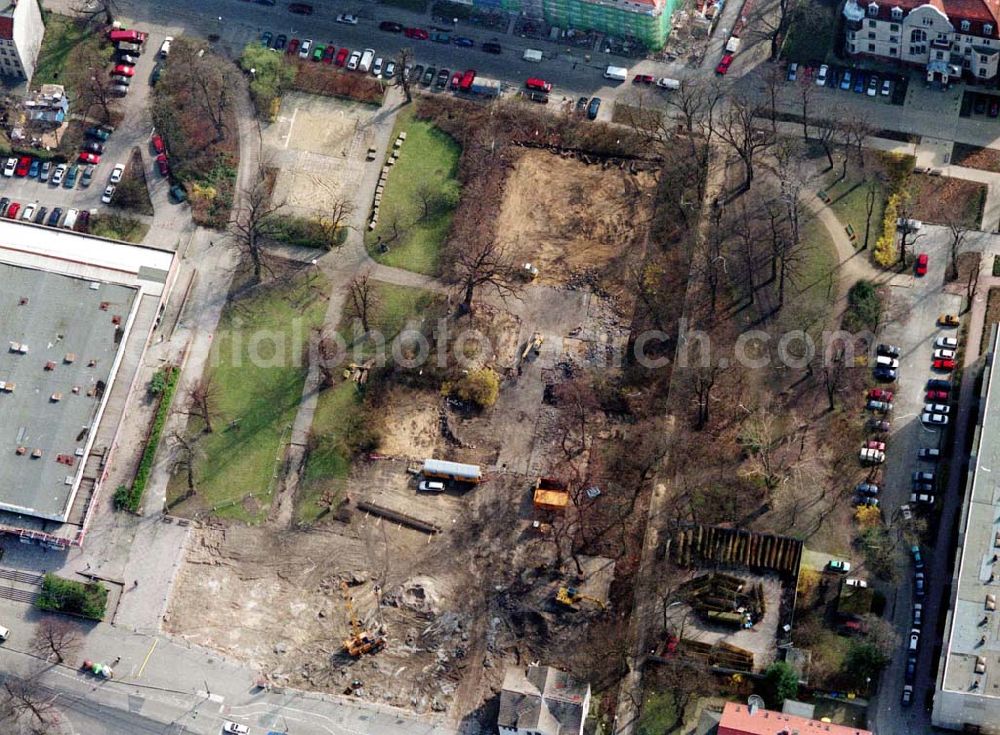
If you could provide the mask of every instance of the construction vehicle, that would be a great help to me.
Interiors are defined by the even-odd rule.
[[[536,510],[557,513],[564,513],[569,503],[569,494],[565,484],[553,478],[541,477],[536,480],[534,488],[533,505]]]
[[[358,619],[353,607],[353,601],[346,582],[341,582],[341,589],[344,596],[351,628],[351,635],[343,640],[344,649],[352,658],[358,658],[368,653],[376,653],[386,647],[386,638],[380,632],[365,630]],[[375,595],[378,599],[378,590]]]
[[[570,609],[576,609],[577,602],[584,601],[592,602],[599,606],[602,610],[606,610],[606,604],[598,598],[581,594],[575,587],[569,586],[561,586],[558,590],[554,600],[560,605]]]

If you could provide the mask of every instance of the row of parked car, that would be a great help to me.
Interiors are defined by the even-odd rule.
[[[61,207],[56,207],[51,210],[35,201],[22,204],[5,196],[0,198],[0,217],[54,227],[58,226],[83,232],[88,231],[90,211],[70,208],[64,211]],[[66,164],[59,164],[53,167],[50,162],[46,162],[38,168],[38,177],[43,181],[48,178],[53,181],[69,182],[67,187],[72,188],[78,175],[79,166],[75,165],[68,168]],[[124,165],[118,164],[113,169],[107,185],[102,195],[102,202],[109,204],[116,188],[124,173]],[[81,186],[86,187],[91,184],[96,167],[91,165],[83,169],[83,173],[80,177]]]
[[[797,81],[804,83],[814,83],[818,86],[847,91],[852,89],[856,94],[866,93],[870,98],[880,95],[886,97],[891,96],[895,82],[890,76],[853,69],[834,67],[824,64],[816,68],[804,66],[794,63],[789,63],[787,71],[787,80],[792,82]]]
[[[8,158],[4,164],[2,173],[4,177],[34,178],[43,183],[47,182],[51,186],[61,186],[72,189],[78,182],[85,187],[90,185],[100,161],[100,154],[104,149],[103,144],[114,130],[109,126],[92,126],[85,131],[87,139],[83,146],[87,159],[82,152],[77,163],[55,163],[51,161],[42,161],[34,156],[24,155]]]

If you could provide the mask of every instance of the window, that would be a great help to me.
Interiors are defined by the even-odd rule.
[[[933,19],[929,17],[924,17],[922,20],[922,24],[926,26],[934,25],[933,24]]]
[[[873,32],[869,32],[868,37],[869,40],[875,40],[876,36],[877,35]]]
[[[967,20],[962,20],[960,24],[961,30],[961,31],[965,32],[969,32],[971,25],[969,21]]]
[[[978,71],[978,76],[983,77],[987,76],[986,75],[986,69],[981,67]]]
[[[897,36],[890,36],[889,41],[889,42],[893,44],[897,44],[899,41]]]
[[[942,51],[937,51],[936,54],[936,58],[939,60],[943,59],[944,55]]]
[[[869,20],[869,28],[873,29],[877,28],[877,21],[873,20]]]
[[[847,35],[847,39],[850,40],[854,40],[855,38],[855,32],[853,31],[848,31]]]
[[[852,41],[849,46],[849,53],[853,54],[856,53],[856,47],[854,43]]]
[[[963,67],[967,69],[971,68],[971,62],[968,58],[963,61]]]
[[[988,62],[988,57],[984,55],[980,55],[980,63],[983,64],[987,64]]]
[[[898,7],[893,7],[891,11],[891,15],[892,19],[896,20],[900,20],[902,17],[902,9]]]
[[[987,36],[991,36],[993,32],[993,25],[988,23],[983,25],[983,34]]]
[[[890,31],[893,32],[898,32],[899,30],[899,25],[897,24],[891,24],[890,27]]]
[[[874,17],[878,16],[879,8],[878,4],[874,2],[868,5],[868,14],[870,17]]]
[[[918,43],[926,41],[926,32],[920,29],[914,29],[911,33],[911,37],[910,39],[911,43]]]
[[[965,49],[965,53],[967,56],[972,54],[972,48],[970,47],[966,47]]]
[[[874,53],[876,49],[875,44],[869,44],[868,46],[868,50],[870,53]]]
[[[890,47],[889,50],[889,55],[895,57],[897,54],[897,49],[894,47]]]
[[[942,40],[947,41],[948,39],[948,34],[943,32],[938,32],[936,36],[937,40]]]

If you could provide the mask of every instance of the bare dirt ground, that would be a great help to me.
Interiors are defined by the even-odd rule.
[[[355,137],[357,130],[365,130],[378,110],[373,107],[331,98],[290,92],[283,99],[277,122],[264,128],[262,136],[265,154],[279,171],[274,191],[274,201],[285,201],[290,214],[308,215],[329,210],[358,177],[365,164],[366,149],[375,134],[367,131],[359,145]]]
[[[506,184],[501,216],[496,229],[513,245],[517,260],[535,264],[540,270],[539,281],[544,284],[566,284],[588,273],[597,273],[605,276],[623,269],[630,253],[643,252],[642,240],[644,229],[635,225],[649,218],[649,195],[654,181],[648,174],[636,175],[611,167],[588,166],[575,159],[560,157],[541,151],[527,151],[518,161]]]
[[[472,314],[455,321],[456,330],[471,326],[489,337],[477,360],[496,367],[503,379],[498,404],[482,413],[442,397],[439,391],[395,387],[384,402],[383,438],[375,453],[385,459],[354,461],[347,483],[348,509],[332,513],[311,529],[280,532],[264,528],[203,528],[177,583],[166,627],[175,634],[253,662],[277,684],[341,692],[353,681],[364,682],[355,696],[422,710],[449,710],[455,721],[474,713],[499,690],[505,664],[540,659],[600,680],[621,659],[610,654],[624,628],[627,605],[591,603],[570,612],[552,601],[560,585],[570,584],[603,601],[614,598],[620,575],[632,569],[646,506],[612,478],[595,477],[602,493],[591,501],[590,519],[632,503],[639,532],[628,523],[613,523],[613,539],[595,542],[585,556],[556,555],[558,520],[546,517],[547,528],[536,529],[532,494],[535,478],[565,463],[563,409],[545,398],[559,383],[600,374],[615,376],[632,318],[632,296],[619,292],[625,257],[641,258],[645,242],[643,205],[628,174],[532,152],[510,188],[502,221],[514,224],[538,191],[546,192],[539,217],[511,231],[545,276],[505,303],[486,299]],[[408,464],[429,457],[480,464],[487,479],[473,489],[450,486],[443,494],[419,494]],[[572,463],[583,475],[598,471],[610,444],[626,429],[619,418],[590,408],[586,436]],[[341,583],[347,581],[355,609],[368,627],[384,624],[389,646],[379,654],[352,661],[340,651],[349,626]],[[440,527],[437,535],[426,535],[357,509],[363,500]],[[537,331],[543,338],[542,349],[522,360],[523,348]],[[563,239],[558,228],[570,221],[584,223]],[[585,282],[569,282],[591,264],[598,266]],[[375,584],[382,590],[382,606],[376,603]],[[588,288],[591,277],[602,295]]]

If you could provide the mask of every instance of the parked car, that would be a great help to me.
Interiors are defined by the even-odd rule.
[[[913,604],[913,620],[912,627],[922,627],[923,619],[923,604],[918,602]]]
[[[974,112],[977,114],[981,114],[985,113],[986,109],[986,100],[981,96],[976,95],[974,98]]]
[[[429,37],[429,32],[421,28],[410,27],[408,28],[404,28],[403,33],[405,37],[416,40],[427,40]]]
[[[3,176],[8,177],[12,177],[14,174],[18,163],[18,159],[14,157],[8,158],[3,170]]]
[[[372,66],[371,73],[377,77],[381,75],[384,67],[384,61],[382,57],[377,57],[374,61]]]
[[[844,585],[846,586],[860,588],[867,588],[868,584],[867,580],[856,578],[849,578],[844,580]]]
[[[894,370],[899,368],[899,359],[883,355],[877,355],[875,361],[876,366],[886,367]]]
[[[155,158],[159,172],[163,177],[169,176],[170,171],[169,166],[166,155],[161,153]]]
[[[15,172],[15,175],[19,177],[26,177],[30,169],[32,158],[29,156],[21,156],[18,160]]]
[[[793,62],[789,64],[787,71],[787,81],[797,81],[798,64]]]
[[[958,341],[956,338],[944,336],[939,336],[934,343],[935,348],[957,349],[958,345]]]
[[[919,545],[915,544],[911,546],[911,554],[913,558],[914,562],[914,566],[916,570],[922,570],[924,567],[924,563]]]
[[[912,510],[909,505],[905,504],[900,507],[900,511],[902,516],[904,520],[909,521],[913,520],[913,515]]]
[[[313,9],[312,5],[305,3],[291,3],[288,7],[289,12],[301,15],[310,15],[313,13]]]
[[[260,41],[261,44],[266,47],[270,47],[273,40],[273,33],[269,31],[265,31],[261,34]]]
[[[102,195],[101,201],[106,204],[110,204],[116,190],[116,186],[110,183],[105,189]]]
[[[897,370],[882,366],[877,366],[874,370],[874,378],[880,382],[894,382],[897,378]]]
[[[36,212],[37,206],[34,202],[26,204],[21,213],[21,219],[24,221],[32,221]]]
[[[935,478],[935,474],[932,472],[920,471],[912,473],[912,480],[918,482],[933,482]]]
[[[901,696],[901,705],[905,707],[912,705],[913,699],[913,686],[909,684],[905,684],[903,688]]]
[[[358,17],[354,15],[348,14],[340,14],[336,16],[336,22],[343,24],[354,25],[358,25]]]
[[[127,53],[123,53],[119,52],[117,56],[117,63],[119,63],[131,66],[135,66],[138,61],[138,57]]]
[[[867,497],[862,497],[858,496],[852,501],[854,506],[857,507],[863,506],[870,507],[879,507],[879,501],[877,498]]]
[[[598,116],[601,104],[601,99],[597,97],[593,97],[590,101],[587,107],[587,118],[594,121]]]
[[[113,68],[112,73],[113,75],[125,77],[132,77],[135,73],[135,69],[131,66],[120,64]]]
[[[925,424],[936,426],[943,426],[947,425],[949,420],[947,416],[936,413],[923,413],[921,416],[921,421]]]
[[[79,172],[79,164],[74,164],[67,170],[63,184],[64,188],[74,188]]]
[[[855,79],[854,84],[853,91],[859,94],[864,92],[865,86],[865,77],[863,73],[858,72]]]
[[[42,182],[46,182],[49,178],[50,174],[52,170],[52,166],[51,162],[47,161],[42,164],[40,169],[39,176],[39,180]]]
[[[954,370],[956,362],[952,359],[941,358],[933,360],[932,365],[933,369],[943,371],[950,371]]]
[[[869,400],[866,405],[866,409],[876,412],[888,413],[892,411],[893,405],[892,403],[884,401],[873,400]]]
[[[437,75],[436,83],[436,87],[440,89],[446,89],[450,75],[450,70],[442,68]]]
[[[63,181],[68,169],[67,164],[63,163],[62,164],[58,164],[52,174],[50,184],[54,186],[60,185]]]
[[[386,32],[399,33],[403,31],[403,25],[399,23],[392,21],[382,21],[379,25],[379,29]]]
[[[925,579],[924,573],[917,571],[914,576],[914,593],[916,597],[923,598],[926,592]]]
[[[859,452],[859,462],[863,465],[875,465],[884,463],[885,459],[885,455],[884,451],[862,447]]]
[[[10,199],[7,197],[2,197],[0,200],[0,215],[2,217],[10,203]]]
[[[937,349],[933,351],[933,359],[941,359],[954,360],[956,355],[955,350],[949,349]]]
[[[819,68],[815,81],[816,85],[820,86],[824,86],[827,84],[829,73],[829,66],[823,63]]]
[[[16,219],[21,207],[20,203],[16,202],[12,202],[9,206],[6,212],[6,217],[10,219]]]
[[[340,49],[337,53],[334,59],[334,65],[340,67],[344,67],[350,54],[350,50],[346,47]]]
[[[109,183],[116,184],[120,182],[123,176],[125,168],[123,164],[116,164],[113,168],[109,179]]]
[[[229,735],[246,735],[250,732],[247,726],[231,721],[226,720],[223,725],[223,732]]]
[[[430,41],[443,44],[451,44],[451,37],[450,33],[438,32],[434,32],[430,34]]]
[[[353,51],[350,55],[346,65],[347,70],[356,70],[359,64],[362,57],[362,51]]]
[[[920,630],[914,627],[910,632],[908,639],[908,650],[912,652],[918,651],[920,646]]]
[[[916,257],[915,268],[915,272],[917,276],[925,276],[928,269],[929,258],[927,253],[921,253]]]
[[[469,48],[474,47],[475,43],[474,40],[469,38],[460,36],[452,37],[452,43],[457,46],[462,47],[467,47]]]
[[[915,679],[915,673],[917,662],[916,656],[907,656],[904,673],[904,682],[911,685]]]
[[[103,142],[109,140],[112,130],[104,126],[92,126],[86,129],[85,133],[87,136]]]
[[[325,50],[325,46],[322,44],[315,44],[311,56],[313,62],[319,62],[322,60]]]
[[[93,141],[87,141],[82,146],[83,150],[98,154],[103,154],[104,150],[104,145],[100,143]]]
[[[901,350],[899,346],[889,344],[881,343],[877,345],[876,354],[898,359],[901,355]]]
[[[873,388],[869,390],[867,395],[868,399],[892,401],[894,396],[893,392],[882,388]]]
[[[863,482],[856,485],[855,491],[857,494],[862,495],[877,496],[879,492],[879,488],[876,484],[868,482]]]
[[[850,563],[846,561],[834,560],[830,560],[827,564],[827,569],[831,571],[845,574],[849,572],[852,568]]]
[[[655,78],[653,75],[645,74],[638,74],[633,77],[632,84],[645,84],[650,85],[655,82]]]
[[[873,449],[884,452],[886,448],[885,442],[880,441],[876,440],[867,440],[864,446],[869,449]]]
[[[298,54],[300,59],[306,60],[308,59],[312,49],[313,43],[312,39],[305,39],[300,43]]]
[[[47,207],[41,206],[38,210],[35,216],[34,223],[37,224],[44,224],[48,211]]]
[[[159,56],[162,58],[166,58],[169,56],[171,45],[174,40],[172,36],[167,36],[162,43],[159,50]]]
[[[867,424],[868,428],[872,431],[888,433],[891,429],[891,423],[887,420],[875,418],[873,417],[868,420]]]
[[[953,314],[941,314],[938,318],[938,325],[946,327],[958,327],[960,324],[960,320],[958,316]]]
[[[871,75],[868,81],[867,92],[867,96],[872,97],[877,96],[878,92],[878,87],[879,81],[877,75]]]
[[[54,227],[58,225],[60,220],[62,216],[63,211],[61,207],[57,207],[52,210],[50,215],[46,224],[50,227]]]
[[[950,392],[952,387],[950,380],[935,378],[927,380],[926,387],[929,390],[936,390]]]
[[[487,53],[496,54],[502,54],[502,48],[499,42],[492,40],[491,41],[487,41],[482,44],[482,50]]]
[[[718,76],[726,75],[732,63],[734,58],[733,54],[724,54],[716,67],[715,72]]]
[[[382,75],[383,79],[391,79],[395,76],[396,70],[396,63],[390,60],[386,62]]]
[[[168,196],[173,202],[178,204],[187,200],[187,195],[186,191],[182,185],[178,183],[174,183],[170,188]]]
[[[883,96],[890,96],[892,88],[892,84],[890,79],[886,79],[882,81],[881,94]]]
[[[845,70],[841,79],[840,86],[840,90],[850,90],[852,85],[852,72],[849,70]]]
[[[919,449],[917,455],[918,459],[935,462],[939,460],[941,456],[940,449],[927,447]]]
[[[297,54],[299,49],[300,44],[300,40],[297,38],[292,38],[289,42],[286,52],[287,54],[292,55]]]
[[[92,181],[93,176],[96,170],[96,166],[92,165],[89,165],[84,168],[80,183],[82,187],[89,187]]]
[[[284,34],[279,34],[275,39],[273,46],[274,50],[278,51],[282,51],[286,48],[288,40],[287,36]]]
[[[924,412],[943,414],[949,414],[951,408],[947,404],[929,403],[925,403],[923,407]]]
[[[86,151],[81,151],[78,156],[78,160],[80,163],[91,164],[99,164],[101,159],[100,155]]]

